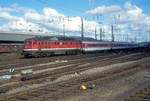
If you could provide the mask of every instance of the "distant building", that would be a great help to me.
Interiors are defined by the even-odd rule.
[[[0,31],[0,42],[3,43],[20,43],[24,42],[25,39],[30,38],[37,36],[50,36],[54,34],[44,33],[39,33],[27,32],[29,33],[23,32],[6,32]]]

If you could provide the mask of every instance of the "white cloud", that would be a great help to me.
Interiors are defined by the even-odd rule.
[[[100,6],[95,8],[91,10],[88,10],[86,13],[93,15],[97,15],[106,14],[119,12],[121,9],[121,7],[116,5],[112,5],[110,6]]]
[[[54,9],[50,8],[44,8],[43,11],[44,15],[47,16],[55,16],[56,17],[57,16],[64,17],[64,15],[58,12]]]
[[[12,21],[6,24],[1,26],[0,29],[0,30],[5,31],[15,31],[28,32],[28,31],[33,32],[47,32],[49,31],[45,28],[36,24],[29,22],[24,21],[26,20],[21,20],[17,21]]]
[[[12,31],[10,30],[23,31],[40,31],[38,30],[45,32],[55,32],[62,33],[64,28],[66,33],[78,33],[78,35],[80,35],[81,27],[81,18],[78,16],[74,17],[70,17],[66,16],[63,14],[59,12],[54,9],[50,8],[42,8],[44,9],[40,11],[42,12],[38,12],[34,10],[30,9],[25,10],[25,8],[23,7],[19,7],[18,5],[14,5],[10,7],[11,8],[15,8],[11,11],[2,9],[3,12],[0,12],[0,18],[3,20],[7,20],[5,21],[9,22],[1,26],[1,29],[6,29]],[[84,23],[85,31],[89,33],[93,33],[95,31],[93,31],[97,25],[98,24],[94,21],[89,21],[84,19]],[[22,16],[19,17],[11,14],[14,12],[19,12],[23,13]],[[9,7],[7,8],[8,9],[9,9]],[[17,8],[18,6],[18,10]]]
[[[66,33],[74,33],[80,35],[81,27],[81,19],[79,16],[73,17],[68,17],[65,15],[51,8],[44,8],[39,12],[33,9],[17,6],[19,5],[15,4],[9,7],[0,7],[0,21],[5,20],[6,22],[5,24],[0,26],[0,30],[6,30],[13,31],[11,30],[22,31],[27,31],[31,30],[35,32],[41,31],[42,32],[56,32],[61,33],[63,32],[63,28],[65,29]],[[118,27],[122,33],[127,33],[126,28],[130,27],[131,28],[135,30],[140,29],[145,30],[149,30],[150,22],[150,15],[144,14],[142,9],[137,6],[130,3],[126,3],[123,7],[117,5],[105,6],[101,6],[94,8],[96,9],[88,10],[86,13],[90,14],[96,16],[94,15],[106,14],[111,20],[115,17],[111,15],[117,15],[116,20],[118,24],[117,28]],[[84,30],[86,35],[94,36],[94,31],[96,26],[97,28],[97,32],[99,35],[99,26],[97,22],[95,21],[88,20],[84,19]],[[105,37],[107,37],[110,39],[111,28],[110,25],[105,25],[107,24],[103,23],[103,29],[105,32]],[[21,14],[19,17],[13,14],[14,12],[17,13]]]
[[[7,20],[11,21],[12,20],[17,20],[22,18],[19,17],[10,15],[8,12],[0,12],[0,19],[3,20]]]
[[[30,12],[34,12],[35,10],[25,7],[22,7],[17,4],[13,4],[8,7],[4,7],[0,6],[0,12],[10,12],[8,13],[14,12],[21,13]]]
[[[135,5],[130,4],[132,3],[127,2],[123,7],[116,5],[104,6],[100,6],[95,8],[88,11],[87,12],[88,14],[93,15],[105,14],[109,14],[109,19],[113,20],[117,20],[119,24],[120,23],[132,23],[142,21],[145,19],[146,19],[145,14],[144,15],[143,10]],[[120,16],[116,19],[114,19],[114,15],[116,16]]]
[[[36,12],[26,12],[24,15],[25,20],[28,21],[41,21],[43,18],[43,16]]]
[[[14,4],[9,7],[9,8],[13,9],[15,12],[22,13],[31,12],[35,12],[35,10],[30,8],[19,6],[18,4]]]
[[[11,12],[16,11],[14,9],[6,7],[0,7],[0,12]]]
[[[144,13],[142,9],[139,7],[130,3],[131,2],[127,2],[126,4],[125,2],[125,5],[121,7],[122,6],[117,6],[117,5],[115,6],[113,5],[105,7],[107,6],[100,6],[93,9],[87,11],[87,13],[93,16],[97,16],[101,14],[106,15],[107,15],[105,19],[107,19],[106,22],[107,20],[110,24],[114,23],[112,24],[117,24],[117,29],[118,27],[119,31],[115,30],[115,33],[119,33],[127,35],[125,34],[127,33],[131,33],[129,34],[132,39],[134,39],[134,38],[137,33],[145,34],[147,34],[143,32],[146,31],[150,30],[150,15]],[[110,33],[109,30],[108,32]],[[104,21],[103,23],[105,23]]]

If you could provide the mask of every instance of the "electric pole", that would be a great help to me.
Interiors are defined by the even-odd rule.
[[[65,24],[63,24],[63,36],[65,36]]]
[[[113,43],[114,41],[114,27],[112,23],[111,30],[111,37]]]
[[[81,37],[83,41],[84,35],[84,29],[83,18],[81,16]]]
[[[102,28],[100,28],[100,41],[102,41]]]
[[[95,26],[95,38],[97,41],[97,31]]]

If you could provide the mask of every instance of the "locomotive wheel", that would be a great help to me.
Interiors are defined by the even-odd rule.
[[[73,55],[76,55],[77,53],[77,51],[75,49],[73,52]]]
[[[28,58],[30,57],[26,54],[25,53],[24,58]]]
[[[66,55],[69,55],[69,51],[66,51]]]

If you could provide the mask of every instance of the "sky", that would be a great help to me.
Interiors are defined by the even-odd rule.
[[[84,28],[84,32],[85,36],[91,37],[95,38],[95,31],[97,35],[97,37],[102,29],[103,39],[106,40],[111,40],[111,26],[114,25],[114,31],[116,38],[116,40],[121,41],[149,41],[150,39],[150,0],[0,0],[0,30],[5,31],[10,31],[35,32],[39,32],[43,34],[48,32],[50,33],[63,34],[64,30],[66,35],[70,35],[75,36],[75,35],[80,36],[81,28],[81,17],[83,17]],[[96,38],[99,39],[99,37]]]

